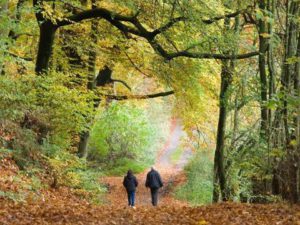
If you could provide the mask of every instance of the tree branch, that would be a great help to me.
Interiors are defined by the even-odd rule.
[[[9,55],[14,57],[17,58],[27,61],[33,61],[33,58],[28,57],[20,56],[16,54],[11,52],[7,52]]]
[[[153,38],[157,35],[165,31],[170,28],[176,23],[180,21],[183,21],[187,19],[184,17],[178,17],[176,18],[171,19],[168,23],[157,29],[151,32],[151,34]]]
[[[125,81],[116,79],[111,79],[113,83],[114,82],[118,82],[122,84],[131,91],[131,88]]]
[[[202,22],[206,24],[211,24],[217,21],[227,18],[232,18],[238,16],[238,15],[246,12],[248,10],[246,9],[242,10],[240,10],[233,13],[228,14],[220,16],[217,16],[210,19],[202,19]]]
[[[35,11],[35,15],[37,19],[37,20],[40,24],[44,19],[41,8],[41,0],[33,0],[33,6]]]
[[[145,76],[148,77],[149,77],[151,76],[147,74],[142,71],[134,62],[126,52],[126,50],[124,53],[129,61],[135,69]]]
[[[80,12],[74,15],[68,17],[62,20],[57,22],[57,26],[62,26],[69,25],[71,24],[80,22],[84,20],[96,18],[103,18],[109,21],[115,20],[116,21],[124,21],[131,22],[137,16],[127,16],[115,13],[104,8],[94,8],[96,9],[91,9]]]
[[[233,55],[235,54],[224,54],[204,53],[190,52],[186,50],[185,50],[177,52],[169,53],[154,39],[150,39],[146,37],[146,38],[154,50],[164,58],[167,60],[171,60],[175,58],[182,57],[192,58],[203,59],[229,59],[233,60],[238,59],[244,59],[259,55],[258,51],[242,54]]]
[[[174,91],[169,91],[165,92],[162,92],[153,94],[143,95],[115,95],[101,94],[100,92],[100,95],[107,97],[110,99],[117,100],[122,100],[139,99],[147,99],[161,97],[172,95],[174,94]]]
[[[237,59],[244,59],[259,55],[259,51],[258,53],[257,51],[243,54],[231,55],[227,54],[223,54],[205,53],[194,53],[186,51],[182,51],[180,52],[172,53],[168,54],[168,59],[171,59],[179,57],[197,58],[206,59],[228,59],[232,60]]]
[[[87,10],[71,16],[61,21],[58,21],[56,25],[58,27],[67,25],[79,22],[83,20],[94,18],[102,18],[106,20],[125,34],[130,33],[146,39],[154,50],[164,58],[167,60],[171,60],[178,57],[183,57],[203,59],[233,59],[231,60],[249,58],[258,55],[258,51],[243,54],[235,55],[220,54],[208,53],[202,53],[190,52],[186,50],[174,52],[167,52],[155,39],[156,36],[166,30],[173,26],[177,22],[185,20],[185,18],[183,17],[174,18],[166,24],[159,28],[151,32],[146,29],[140,22],[137,18],[137,15],[131,16],[127,16],[114,13],[106,9],[102,8],[97,8],[95,9]],[[208,20],[203,21],[208,24],[221,19],[227,18],[234,17],[241,13],[247,10],[240,10],[240,11],[222,16],[216,17],[212,19]],[[126,25],[121,22],[127,22],[133,25],[133,27]]]

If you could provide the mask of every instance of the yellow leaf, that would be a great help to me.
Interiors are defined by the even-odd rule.
[[[199,221],[198,225],[207,225],[208,224],[207,221],[203,220],[202,220],[200,221]]]
[[[262,36],[264,38],[270,38],[272,36],[268,33],[261,33],[260,36]]]

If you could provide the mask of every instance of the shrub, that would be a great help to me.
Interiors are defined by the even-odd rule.
[[[145,110],[142,108],[129,103],[125,104],[113,102],[106,110],[99,115],[92,130],[89,146],[89,160],[93,160],[103,164],[110,169],[112,169],[112,173],[116,174],[118,170],[121,174],[129,168],[131,168],[136,171],[140,171],[154,161],[157,144],[159,137],[159,132],[155,132],[156,128],[151,122]]]
[[[95,200],[99,199],[99,195],[103,194],[105,190],[100,184],[99,181],[100,176],[102,175],[99,170],[93,170],[87,167],[86,163],[84,159],[80,159],[76,156],[63,150],[63,152],[61,152],[53,158],[48,158],[53,175],[55,179],[55,186],[63,186],[70,187],[77,190],[77,193],[80,193],[81,196],[87,197],[91,200]]]
[[[175,196],[180,199],[185,200],[195,205],[211,203],[212,199],[213,183],[213,163],[211,159],[213,157],[209,157],[210,152],[205,152],[201,151],[196,153],[196,154],[188,164],[185,168],[185,172],[187,177],[186,183],[179,187],[175,191]]]

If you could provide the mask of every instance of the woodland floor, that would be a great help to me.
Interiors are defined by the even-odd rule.
[[[106,177],[101,180],[106,183],[109,191],[105,197],[104,205],[96,206],[76,197],[70,190],[63,188],[56,190],[50,190],[43,192],[43,198],[37,201],[30,201],[26,204],[16,203],[9,201],[0,198],[0,224],[14,224],[18,225],[29,224],[71,224],[83,224],[124,225],[143,224],[147,225],[168,224],[222,225],[246,225],[250,224],[267,225],[300,225],[300,206],[283,204],[266,204],[268,205],[254,204],[224,203],[198,207],[193,207],[184,202],[174,199],[171,193],[173,187],[184,181],[184,176],[181,170],[192,153],[188,149],[184,151],[179,160],[175,163],[170,160],[171,154],[175,151],[179,144],[179,139],[183,135],[181,127],[175,122],[171,127],[170,138],[160,152],[156,162],[155,167],[162,175],[165,185],[160,194],[159,207],[152,207],[150,203],[150,196],[149,191],[144,186],[145,178],[147,171],[137,176],[139,182],[139,186],[136,195],[136,209],[127,207],[126,194],[122,186],[123,177]],[[0,175],[2,174],[1,167],[0,168]]]

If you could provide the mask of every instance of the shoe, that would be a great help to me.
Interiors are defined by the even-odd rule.
[[[134,209],[136,209],[136,207],[134,206],[131,207]]]

